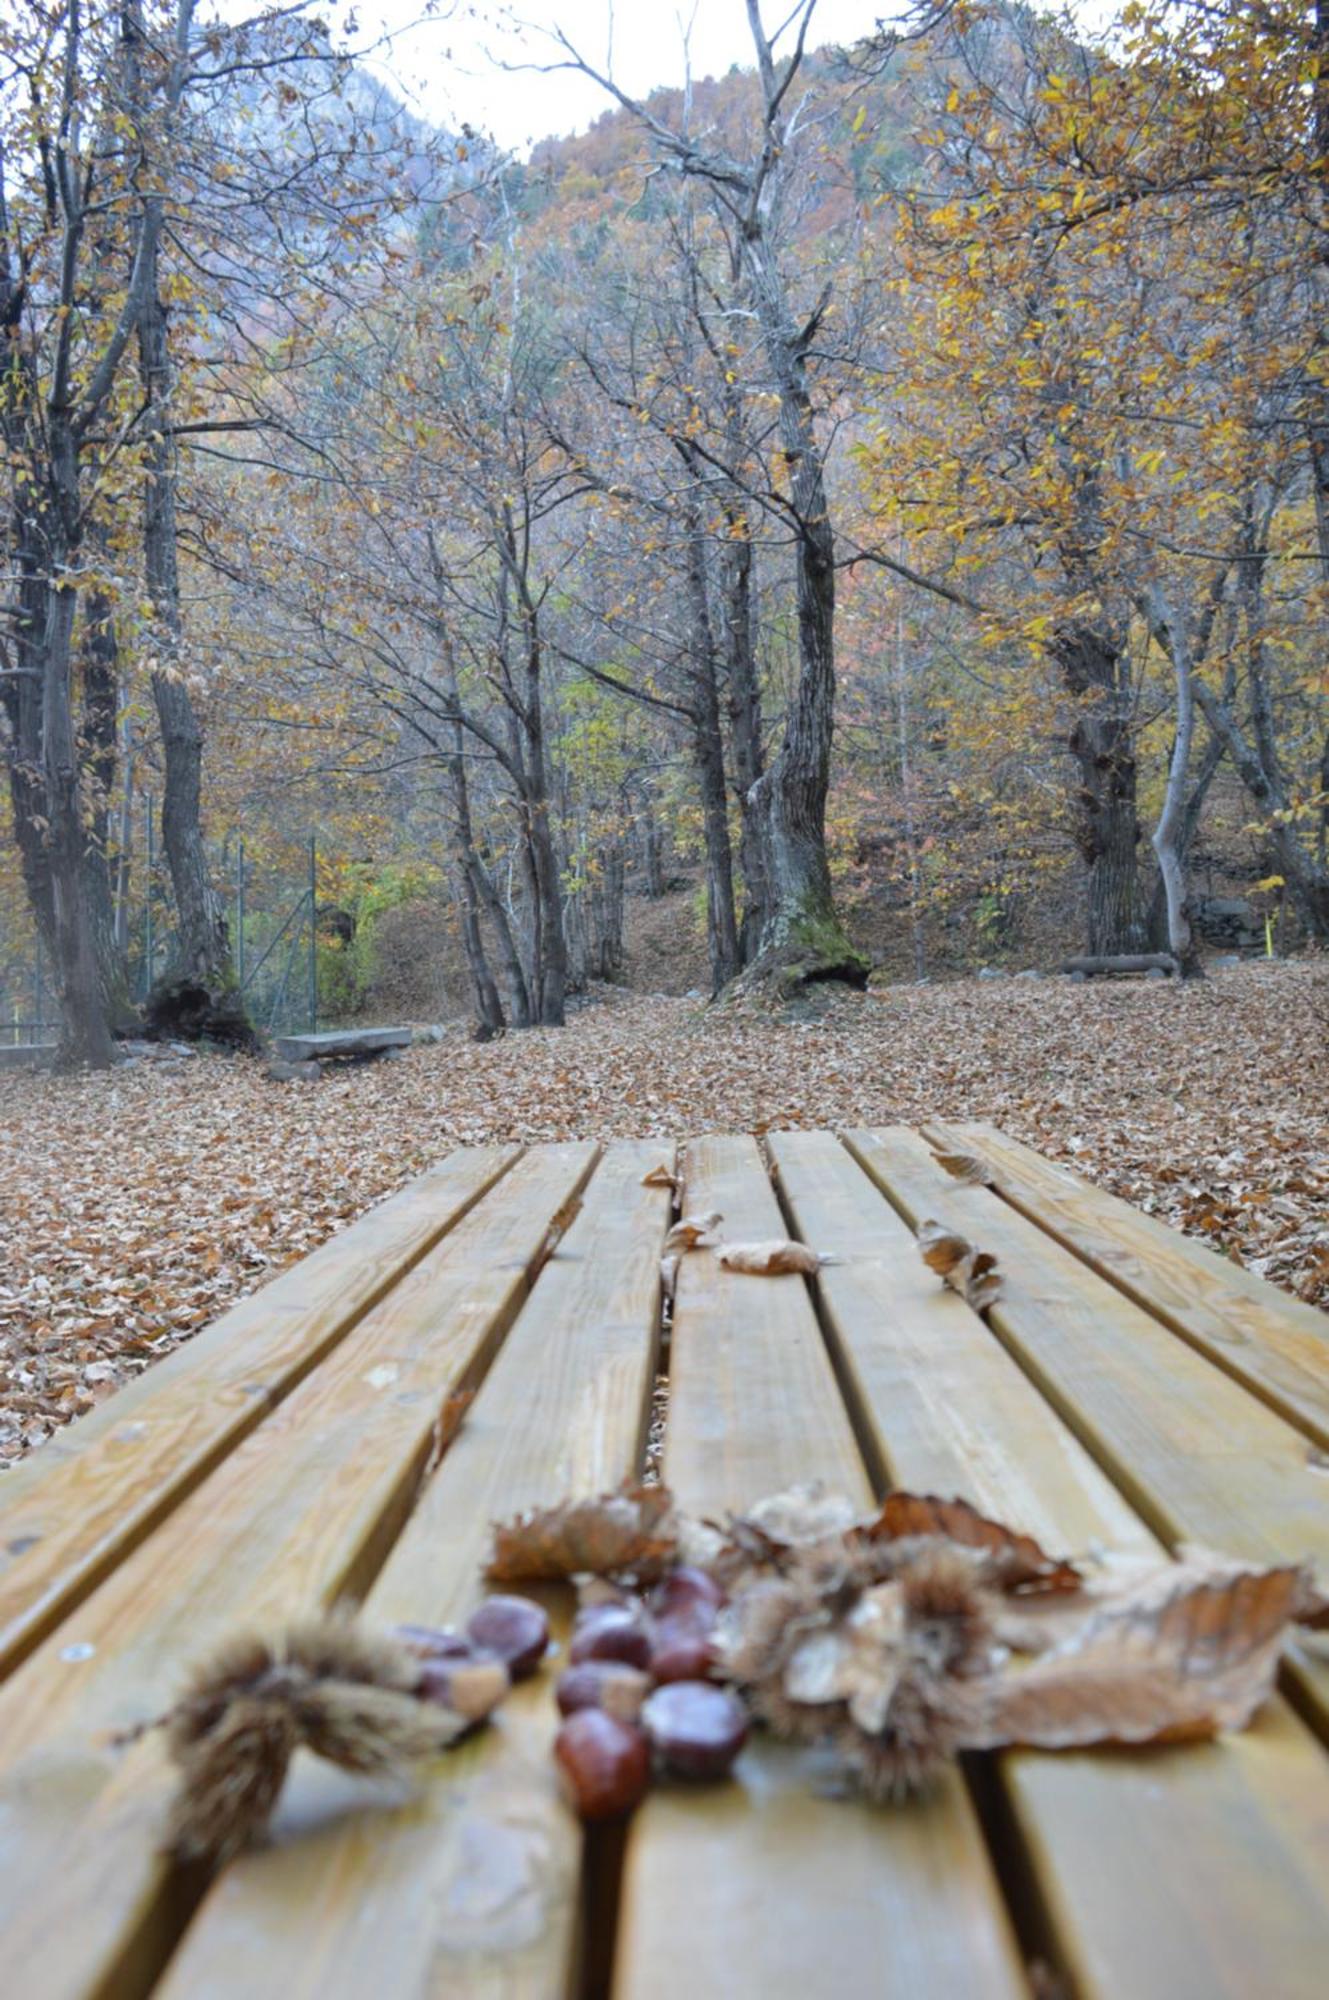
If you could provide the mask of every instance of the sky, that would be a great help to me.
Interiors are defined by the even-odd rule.
[[[422,18],[422,0],[359,0],[357,44],[391,34],[392,48],[370,64],[391,79],[419,114],[454,131],[463,123],[491,133],[505,148],[524,153],[536,139],[583,130],[609,106],[605,94],[588,80],[565,71],[552,75],[501,65],[542,64],[560,59],[550,32],[557,24],[596,68],[604,70],[611,56],[614,79],[632,95],[684,80],[684,33],[688,34],[693,76],[724,74],[734,63],[750,68],[753,58],[744,0],[523,0],[508,5],[442,1],[434,18]],[[896,0],[817,0],[808,45],[855,41],[896,11]],[[762,15],[768,33],[788,15],[796,0],[763,0]]]

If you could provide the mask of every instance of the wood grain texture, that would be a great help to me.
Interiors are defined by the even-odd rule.
[[[972,1808],[957,1777],[927,1802],[889,1811],[816,1795],[816,1773],[805,1756],[759,1741],[743,1752],[732,1785],[653,1792],[629,1831],[614,1986],[615,2000],[674,2000],[677,1994],[803,2000],[811,1993],[1011,1996],[1025,1989]],[[680,1270],[673,1335],[665,1475],[686,1508],[720,1515],[789,1483],[818,1477],[866,1505],[871,1492],[802,1277],[765,1278],[724,1272],[709,1251],[685,1256]],[[686,1201],[690,1211],[722,1210],[728,1240],[761,1239],[786,1233],[764,1166],[752,1140],[713,1138],[688,1147]]]
[[[1004,1276],[1003,1296],[987,1317],[996,1333],[1136,1510],[1171,1548],[1192,1542],[1261,1563],[1310,1560],[1329,1580],[1329,1484],[1301,1433],[986,1187],[961,1185],[936,1164],[927,1142],[904,1127],[848,1135],[847,1144],[912,1225],[933,1215],[997,1256]],[[1322,1735],[1329,1733],[1329,1650],[1316,1638],[1288,1665],[1289,1686]]]
[[[262,1991],[279,1965],[283,2000],[352,2000],[380,1991],[401,2000],[434,1996],[546,1996],[572,1990],[581,1832],[558,1798],[550,1749],[556,1726],[550,1669],[509,1699],[492,1729],[444,1759],[404,1810],[366,1812],[336,1775],[310,1766],[291,1783],[269,1850],[236,1864],[212,1890],[160,1989],[162,2000],[234,2000]],[[661,1244],[669,1218],[669,1191],[641,1187],[642,1173],[672,1156],[672,1148],[649,1142],[611,1147],[589,1186],[580,1214],[534,1288],[447,1457],[427,1487],[368,1598],[366,1614],[378,1622],[459,1620],[480,1593],[491,1522],[528,1505],[614,1486],[637,1467],[655,1373]]]
[[[258,1424],[423,1254],[457,1223],[520,1155],[517,1148],[480,1148],[454,1155],[268,1283],[93,1413],[71,1426],[5,1478],[0,1490],[0,1676],[8,1672]]]
[[[943,1150],[981,1156],[995,1174],[998,1194],[1325,1449],[1329,1449],[1329,1317],[1185,1235],[985,1125],[937,1125],[925,1126],[923,1135]]]
[[[12,1991],[49,1996],[137,1993],[156,1970],[170,1938],[181,1884],[156,1851],[172,1779],[156,1737],[117,1751],[108,1736],[169,1706],[186,1666],[236,1629],[280,1623],[357,1591],[376,1566],[409,1504],[444,1399],[482,1371],[522,1302],[553,1218],[567,1214],[597,1155],[590,1144],[536,1148],[400,1282],[165,1523],[34,1652],[0,1690],[0,1959]]]
[[[1033,1858],[1048,1930],[1082,2000],[1175,2000],[1184,1994],[1238,2000],[1261,1990],[1312,2000],[1329,1959],[1328,1833],[1329,1765],[1317,1741],[1282,1703],[1274,1703],[1255,1730],[1211,1746],[1160,1752],[1003,1758],[1000,1775],[1025,1851]],[[1062,1554],[1101,1549],[1137,1560],[1161,1552],[1156,1541],[1039,1391],[977,1316],[924,1266],[911,1229],[852,1158],[827,1134],[799,1133],[769,1140],[787,1203],[803,1238],[837,1257],[819,1276],[825,1318],[843,1353],[843,1374],[896,1484],[949,1497],[956,1493]]]

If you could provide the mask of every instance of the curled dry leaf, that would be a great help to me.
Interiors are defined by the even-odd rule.
[[[661,1164],[652,1168],[642,1176],[641,1185],[645,1187],[667,1187],[676,1194],[680,1189],[681,1181],[678,1175],[666,1165]]]
[[[805,1245],[788,1239],[773,1239],[754,1243],[722,1245],[718,1251],[719,1262],[728,1270],[757,1275],[814,1274],[825,1259]]]
[[[987,1162],[972,1154],[933,1151],[933,1161],[963,1185],[995,1186],[995,1177]]]
[[[982,1554],[984,1580],[1007,1592],[1076,1592],[1082,1584],[1081,1573],[1070,1561],[1049,1556],[1033,1538],[988,1518],[964,1500],[896,1491],[888,1496],[876,1518],[855,1530],[855,1536],[869,1542],[921,1536],[938,1536]]]
[[[965,1688],[959,1702],[961,1742],[965,1748],[984,1749],[1014,1744],[1052,1749],[1110,1742],[1127,1744],[1203,1737],[1246,1725],[1271,1691],[1286,1630],[1305,1603],[1309,1589],[1308,1573],[1297,1566],[1260,1571],[1224,1566],[1217,1572],[1171,1564],[1118,1600],[1094,1612],[1065,1642],[1019,1670],[992,1675]]]
[[[563,1581],[582,1574],[625,1575],[652,1581],[676,1560],[679,1538],[669,1489],[628,1482],[617,1491],[587,1500],[566,1502],[547,1509],[530,1509],[508,1524],[496,1525],[488,1576],[501,1581]]]
[[[918,1245],[925,1263],[965,1298],[974,1310],[983,1311],[995,1303],[1001,1292],[1002,1282],[995,1255],[978,1251],[965,1237],[932,1218],[920,1223],[917,1235]]]
[[[853,1502],[846,1495],[827,1489],[822,1481],[809,1481],[765,1497],[732,1521],[731,1526],[756,1530],[770,1543],[788,1548],[814,1543],[828,1537],[841,1535],[854,1526],[857,1516]]]
[[[714,1241],[714,1233],[724,1218],[720,1212],[712,1211],[704,1213],[682,1217],[670,1230],[665,1240],[666,1253],[673,1251],[685,1252],[700,1247],[705,1247]]]
[[[468,1409],[474,1398],[475,1391],[455,1391],[446,1399],[433,1428],[430,1451],[422,1476],[428,1478],[436,1471],[450,1445],[460,1429]]]

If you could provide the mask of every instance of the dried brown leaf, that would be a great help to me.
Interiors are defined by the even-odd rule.
[[[717,1250],[720,1263],[728,1270],[754,1275],[815,1274],[824,1259],[806,1245],[787,1239],[773,1239],[768,1241],[724,1245]]]
[[[724,1218],[720,1212],[712,1211],[706,1213],[682,1217],[670,1230],[665,1240],[665,1250],[684,1252],[709,1245],[714,1241],[714,1233]]]
[[[967,1238],[933,1219],[920,1222],[917,1240],[924,1261],[976,1311],[984,1311],[997,1301],[1003,1284],[995,1255],[977,1250]]]
[[[1307,1572],[1297,1567],[1256,1570],[1174,1565],[1091,1616],[1068,1641],[1024,1667],[967,1684],[957,1695],[963,1746],[988,1749],[1012,1744],[1052,1749],[1108,1742],[1137,1743],[1205,1737],[1221,1729],[1244,1727],[1271,1692],[1283,1640],[1307,1589]]]
[[[935,1535],[981,1553],[986,1559],[986,1575],[1000,1588],[1014,1592],[1074,1592],[1080,1590],[1082,1575],[1071,1562],[1048,1555],[1035,1539],[983,1515],[967,1501],[896,1491],[888,1496],[876,1517],[856,1530],[854,1538],[869,1542]]]
[[[933,1151],[934,1162],[963,1185],[995,1186],[995,1178],[987,1162],[972,1154]]]
[[[428,1478],[436,1471],[465,1418],[466,1413],[474,1399],[475,1391],[455,1391],[446,1399],[433,1428],[430,1451],[422,1476]]]
[[[560,1581],[586,1573],[654,1578],[677,1558],[678,1536],[669,1489],[628,1482],[615,1492],[580,1501],[569,1501],[549,1508],[528,1510],[508,1524],[496,1524],[488,1576],[497,1581]]]
[[[641,1185],[645,1187],[666,1187],[676,1194],[681,1186],[680,1177],[668,1167],[662,1164],[654,1167],[641,1177]]]

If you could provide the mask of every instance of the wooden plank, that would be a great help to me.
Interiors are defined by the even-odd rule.
[[[276,1277],[5,1477],[0,1489],[0,1676],[8,1671],[181,1502],[219,1461],[273,1409],[423,1255],[460,1221],[519,1156],[519,1149],[494,1147],[458,1152]]]
[[[343,1057],[362,1057],[411,1046],[412,1032],[408,1026],[370,1029],[347,1029],[304,1034],[281,1035],[275,1038],[274,1046],[278,1057],[288,1061]]]
[[[1315,1738],[1280,1701],[1249,1732],[1210,1746],[1128,1755],[1003,1758],[999,1777],[1024,1850],[1033,1860],[1048,1945],[1084,2000],[1170,2000],[1188,1993],[1242,2000],[1254,1990],[1309,1997],[1320,1992],[1329,1955],[1329,1898],[1325,1892],[1329,1764]],[[771,1137],[784,1195],[802,1238],[838,1257],[819,1277],[824,1319],[842,1357],[842,1378],[896,1484],[962,1497],[1063,1552],[1101,1548],[1137,1560],[1159,1545],[982,1320],[923,1266],[912,1231],[848,1154],[827,1134],[799,1133]]]
[[[13,1991],[46,1995],[136,1994],[160,1968],[183,1914],[181,1879],[156,1851],[172,1779],[156,1737],[117,1751],[109,1735],[168,1706],[186,1665],[234,1630],[285,1620],[362,1590],[409,1509],[445,1398],[482,1374],[524,1298],[554,1217],[565,1217],[597,1155],[593,1145],[537,1147],[381,1301],[303,1384],[22,1664],[0,1692],[0,1951]]]
[[[1329,1490],[1303,1435],[985,1187],[962,1185],[937,1165],[925,1140],[905,1128],[847,1135],[850,1148],[912,1226],[933,1215],[997,1255],[1004,1274],[1004,1295],[988,1316],[992,1327],[1124,1495],[1170,1548],[1189,1541],[1258,1562],[1313,1561],[1329,1575]],[[1323,1734],[1329,1730],[1329,1662],[1308,1647],[1289,1668],[1295,1696]]]
[[[550,1750],[555,1724],[549,1672],[511,1697],[492,1731],[447,1759],[404,1812],[348,1812],[348,1785],[313,1765],[293,1780],[268,1850],[238,1863],[213,1887],[159,1991],[159,2000],[233,2000],[279,1986],[285,2000],[362,2000],[363,1995],[547,1996],[567,1990],[575,1958],[580,1832],[557,1796]],[[380,1622],[461,1620],[479,1592],[491,1521],[527,1505],[613,1486],[639,1465],[657,1359],[660,1246],[669,1216],[668,1191],[641,1187],[642,1174],[673,1151],[658,1141],[612,1147],[590,1185],[581,1211],[520,1314],[457,1440],[428,1486],[369,1596],[365,1613]]]
[[[57,1052],[57,1043],[49,1043],[0,1045],[0,1068],[19,1068],[44,1067],[52,1063]]]
[[[1329,1316],[1290,1296],[1216,1252],[985,1125],[925,1126],[923,1135],[943,1150],[982,1156],[997,1178],[997,1191],[1005,1200],[1325,1449],[1329,1449]]]
[[[674,2000],[674,1995],[761,1995],[763,2000],[846,1993],[1014,1995],[1025,1987],[972,1808],[957,1777],[930,1800],[892,1811],[818,1796],[808,1758],[759,1740],[740,1759],[734,1784],[709,1788],[662,1788],[653,1793],[629,1830],[614,1988],[616,2000]],[[665,1474],[687,1508],[718,1515],[789,1483],[819,1477],[866,1505],[870,1491],[803,1280],[730,1275],[705,1251],[682,1260],[674,1321]],[[759,1154],[751,1140],[709,1138],[688,1150],[687,1205],[692,1210],[720,1209],[729,1241],[786,1233]]]

